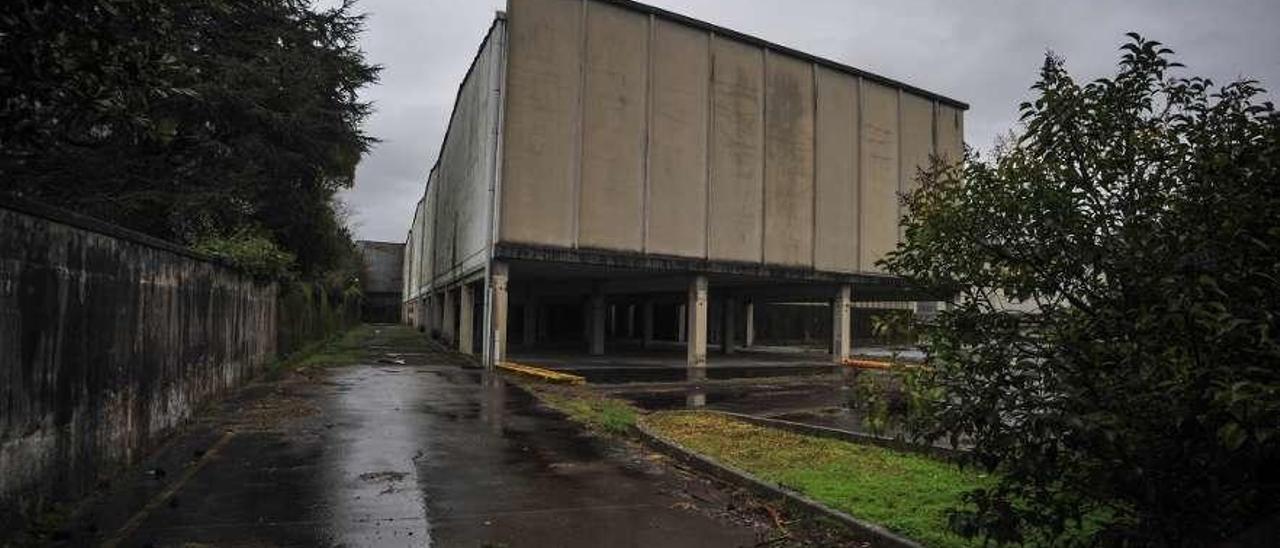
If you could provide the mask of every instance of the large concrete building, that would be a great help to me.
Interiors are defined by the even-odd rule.
[[[933,155],[956,161],[962,153],[964,103],[910,85],[646,5],[620,0],[510,0],[507,13],[498,15],[460,89],[439,159],[431,170],[405,245],[403,319],[493,363],[506,359],[508,347],[560,346],[599,356],[615,345],[651,346],[664,337],[680,347],[695,379],[706,365],[709,339],[726,352],[752,342],[755,305],[774,301],[831,303],[830,351],[835,361],[848,357],[851,301],[915,300],[902,282],[879,271],[876,264],[901,238],[899,194],[911,188],[916,172]]]

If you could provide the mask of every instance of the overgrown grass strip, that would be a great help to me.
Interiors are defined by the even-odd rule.
[[[800,492],[831,507],[863,520],[876,523],[928,546],[963,547],[981,545],[952,533],[948,528],[948,512],[963,505],[961,494],[991,482],[987,476],[934,458],[839,440],[805,435],[751,424],[723,415],[711,413],[678,411],[656,413],[645,417],[642,422],[652,431],[699,453],[763,479]]]

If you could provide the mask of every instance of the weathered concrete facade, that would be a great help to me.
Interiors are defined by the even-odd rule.
[[[666,11],[625,0],[510,0],[507,13],[498,16],[461,88],[440,159],[432,171],[407,241],[404,319],[459,343],[459,349],[489,358],[505,355],[506,339],[515,327],[528,345],[548,335],[539,324],[557,323],[556,332],[578,332],[589,353],[603,352],[603,308],[635,324],[634,310],[653,310],[653,299],[684,301],[680,342],[706,345],[708,313],[697,313],[689,283],[701,278],[714,315],[736,325],[749,314],[739,309],[759,299],[815,300],[846,308],[854,301],[914,298],[899,282],[880,273],[876,264],[901,238],[899,194],[913,188],[915,174],[935,156],[954,162],[962,158],[964,103],[896,81]],[[849,341],[848,327],[831,346],[839,358]],[[574,320],[550,318],[575,309],[583,311]],[[838,311],[830,319],[850,326],[849,314]],[[727,331],[728,352],[739,339],[735,328]],[[491,272],[503,271],[500,292]],[[691,349],[690,364],[702,360]]]
[[[138,459],[203,404],[223,396],[256,374],[283,351],[332,334],[358,320],[358,299],[329,295],[298,283],[283,291],[276,283],[262,282],[174,245],[90,219],[35,204],[0,198],[0,368],[0,532],[49,500],[70,500],[90,490],[100,478]]]
[[[602,250],[787,266],[844,273],[876,272],[875,262],[898,242],[898,193],[911,187],[917,169],[926,165],[931,154],[960,158],[963,103],[633,3],[590,0],[516,0],[511,3],[509,53],[498,242]]]

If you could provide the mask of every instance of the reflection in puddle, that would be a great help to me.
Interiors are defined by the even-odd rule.
[[[507,409],[507,388],[500,375],[487,368],[481,375],[481,390],[482,396],[481,417],[482,421],[492,431],[499,434],[503,433],[504,419]]]
[[[891,437],[905,435],[903,418],[896,413],[891,413],[887,420],[874,421],[869,418],[865,403],[858,399],[866,394],[857,387],[860,377],[864,383],[870,380],[857,370],[842,367],[840,373],[817,379],[801,377],[778,381],[720,384],[686,383],[630,389],[624,386],[611,390],[611,394],[626,399],[645,410],[709,409],[757,415],[871,435]],[[889,402],[890,408],[896,411],[895,402]]]
[[[364,376],[347,391],[336,391],[335,411],[342,421],[357,424],[356,429],[345,429],[338,439],[330,440],[324,468],[329,504],[333,514],[329,524],[332,529],[334,544],[352,546],[429,546],[431,542],[423,494],[421,490],[415,460],[423,455],[427,442],[420,435],[426,430],[421,423],[422,414],[407,411],[422,405],[419,376],[408,377],[372,369],[352,371],[351,375]],[[359,433],[359,439],[344,439],[354,433]]]
[[[707,395],[705,389],[701,386],[695,386],[689,388],[686,394],[685,403],[686,407],[690,409],[700,409],[705,407],[707,403]]]

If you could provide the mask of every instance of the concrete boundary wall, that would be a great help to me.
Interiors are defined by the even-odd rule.
[[[19,522],[51,501],[73,500],[91,490],[103,478],[136,461],[207,402],[221,398],[263,370],[278,354],[282,346],[298,346],[358,321],[359,299],[347,296],[314,295],[308,288],[303,298],[285,298],[276,282],[262,282],[179,246],[75,214],[11,198],[0,198],[0,369],[0,531],[13,531]]]

